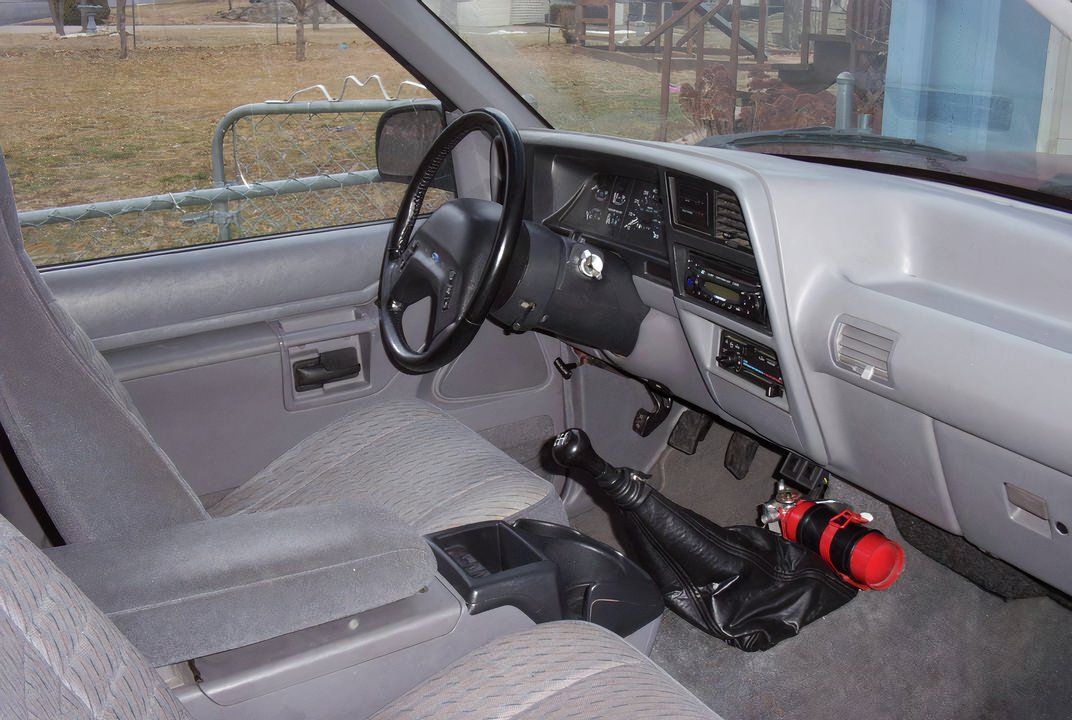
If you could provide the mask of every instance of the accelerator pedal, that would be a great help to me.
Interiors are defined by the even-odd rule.
[[[727,447],[724,462],[725,467],[737,480],[742,480],[746,477],[755,458],[758,448],[758,442],[744,433],[735,431],[730,440]]]

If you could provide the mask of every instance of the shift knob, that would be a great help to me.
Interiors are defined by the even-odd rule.
[[[589,436],[582,430],[577,428],[573,428],[564,431],[555,438],[551,453],[554,460],[560,465],[566,468],[575,468],[583,470],[594,477],[598,478],[614,468],[596,453],[592,446]]]

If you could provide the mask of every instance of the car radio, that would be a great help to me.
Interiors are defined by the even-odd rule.
[[[685,293],[706,303],[739,315],[763,327],[767,327],[767,314],[761,285],[758,277],[753,271],[689,252],[684,280]]]

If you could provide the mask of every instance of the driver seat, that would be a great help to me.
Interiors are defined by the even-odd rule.
[[[0,420],[31,484],[65,542],[89,542],[219,516],[299,505],[331,503],[343,499],[361,499],[387,508],[424,533],[478,521],[524,517],[567,523],[564,506],[551,485],[517,463],[468,428],[432,406],[414,401],[382,402],[338,420],[298,444],[210,508],[205,508],[148,430],[133,402],[92,342],[55,299],[25,251],[7,170],[0,154]]]

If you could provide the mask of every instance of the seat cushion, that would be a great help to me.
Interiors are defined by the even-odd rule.
[[[164,686],[161,679],[121,632],[35,547],[0,516],[0,718],[63,718],[67,720],[186,720],[190,717]]]
[[[485,720],[564,719],[593,718],[674,718],[684,720],[715,720],[719,717],[642,654],[612,632],[585,622],[554,622],[499,639],[466,656],[375,714],[373,720],[412,720],[418,718]]]
[[[118,630],[53,563],[0,516],[0,718],[64,718],[68,720],[189,720],[189,715],[165,687],[159,676]],[[403,719],[558,718],[667,718],[717,720],[717,716],[641,654],[611,632],[587,623],[559,621],[500,638],[459,660],[379,712],[376,720]],[[296,708],[284,704],[267,718],[295,717]],[[308,717],[316,717],[316,707],[309,707]]]
[[[336,421],[299,443],[255,476],[208,509],[215,517],[296,505],[325,504],[348,498],[368,501],[388,508],[425,534],[478,521],[527,517],[566,523],[564,508],[553,487],[487,442],[469,428],[434,407],[418,401],[403,400],[376,404]]]

